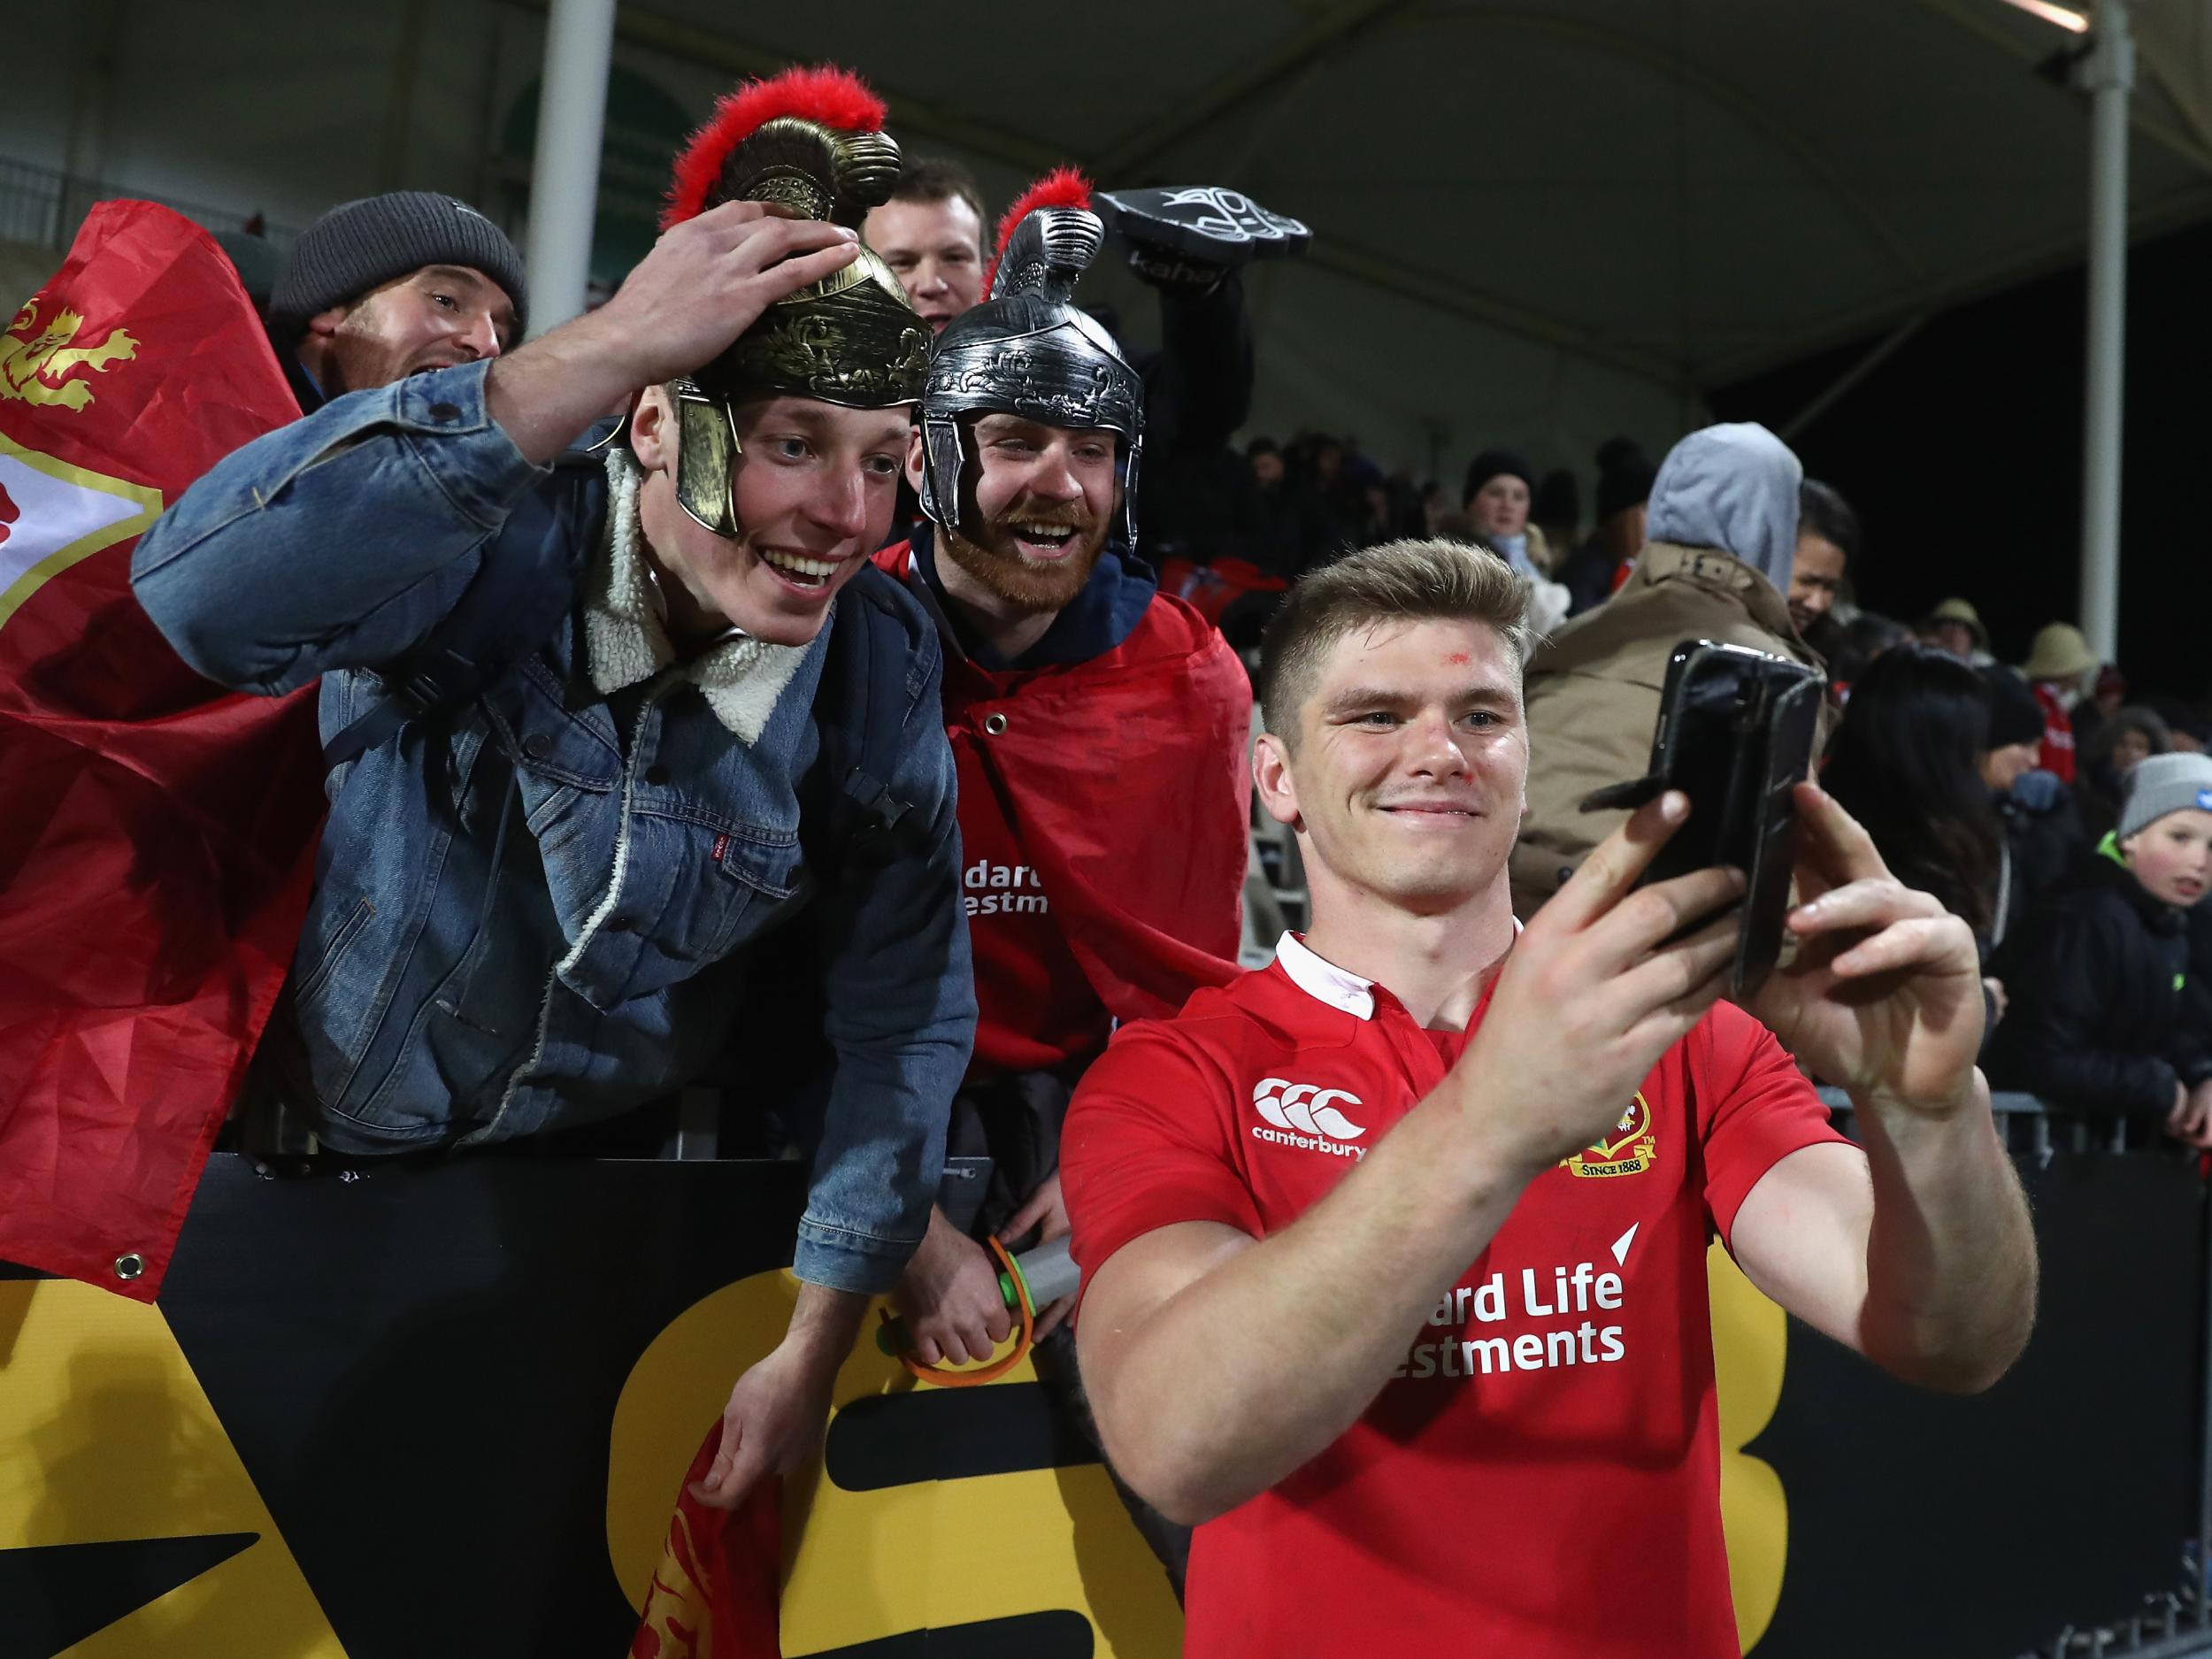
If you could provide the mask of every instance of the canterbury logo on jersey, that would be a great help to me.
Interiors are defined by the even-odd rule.
[[[1348,1091],[1309,1084],[1293,1084],[1280,1078],[1268,1078],[1255,1086],[1252,1097],[1255,1109],[1271,1128],[1252,1127],[1255,1139],[1323,1151],[1340,1156],[1363,1157],[1365,1148],[1347,1144],[1366,1133],[1364,1127],[1349,1120],[1334,1102],[1359,1108],[1364,1102]]]

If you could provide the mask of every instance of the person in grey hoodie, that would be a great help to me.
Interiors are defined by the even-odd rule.
[[[1793,624],[1786,600],[1796,542],[1802,465],[1787,446],[1761,425],[1741,422],[1706,427],[1682,439],[1662,462],[1647,505],[1647,541],[1625,584],[1605,604],[1572,619],[1537,651],[1525,670],[1525,699],[1530,748],[1526,813],[1510,863],[1515,912],[1525,921],[1563,884],[1589,851],[1628,816],[1622,810],[1581,812],[1578,803],[1593,790],[1645,772],[1669,659],[1677,643],[1695,638],[1739,644],[1818,665]]]

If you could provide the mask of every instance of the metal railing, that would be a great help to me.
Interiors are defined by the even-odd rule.
[[[2170,1593],[2148,1598],[2152,1604],[2145,1611],[2109,1624],[2064,1630],[2051,1646],[2021,1655],[2021,1659],[2192,1659],[2212,1653],[2212,1628],[2203,1624],[2189,1598]]]
[[[67,250],[90,208],[99,201],[120,197],[155,202],[176,211],[211,232],[241,231],[259,215],[229,207],[219,207],[111,181],[89,179],[0,157],[0,241],[61,251]],[[281,252],[300,234],[297,228],[263,221],[257,233]]]
[[[2021,1655],[2019,1659],[2194,1659],[2212,1655],[2212,1568],[2193,1545],[2185,1548],[2180,1576],[2184,1588],[2147,1594],[2141,1609],[2108,1619],[2063,1628],[2049,1645]],[[2177,1156],[2181,1149],[2161,1135],[2155,1121],[2063,1111],[2024,1092],[1992,1091],[1992,1111],[2008,1150],[2047,1164],[2057,1153],[2142,1154],[2161,1150]],[[2197,1487],[2199,1538],[2212,1537],[2212,1384],[2203,1386]],[[1824,1087],[1817,1091],[1841,1130],[1852,1133],[1854,1111],[1843,1090]],[[2203,1267],[2208,1299],[2204,1315],[2206,1340],[2212,1343],[2212,1254]],[[2212,1349],[2207,1350],[2205,1376],[2212,1379]]]
[[[2177,1150],[2175,1143],[2162,1137],[2153,1119],[2075,1112],[2051,1106],[2032,1094],[2008,1091],[1992,1091],[1992,1110],[2007,1148],[2012,1152],[2033,1156],[2043,1164],[2057,1153]],[[1852,1133],[1854,1110],[1847,1094],[1840,1089],[1822,1087],[1817,1092],[1844,1133]]]

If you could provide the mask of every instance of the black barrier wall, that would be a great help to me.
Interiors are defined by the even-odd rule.
[[[656,1549],[676,1477],[737,1371],[775,1340],[803,1177],[792,1164],[579,1163],[510,1156],[340,1179],[264,1180],[235,1157],[211,1164],[157,1311],[58,1280],[0,1283],[0,1492],[33,1494],[25,1513],[0,1517],[0,1659],[46,1659],[87,1637],[86,1654],[373,1658],[425,1653],[603,1659],[628,1649],[641,1554]],[[1789,1326],[1778,1403],[1745,1450],[1778,1476],[1786,1523],[1779,1599],[1753,1651],[1762,1656],[2017,1655],[2167,1584],[2193,1523],[2205,1203],[2191,1170],[2170,1156],[2063,1154],[2024,1164],[2044,1255],[2042,1320],[2021,1366],[1985,1397],[1947,1401],[1907,1391],[1802,1327]],[[883,1659],[1171,1655],[1179,1632],[1164,1584],[1080,1446],[1056,1438],[1032,1387],[1015,1381],[962,1394],[904,1391],[867,1343],[841,1383],[824,1478],[803,1505],[806,1533],[847,1553],[801,1555],[786,1595],[786,1651]],[[1613,1562],[1600,1578],[1633,1595],[1633,1562]]]
[[[1787,1571],[1777,1616],[1756,1652],[1763,1659],[1841,1659],[1850,1655],[2012,1656],[2048,1644],[2062,1628],[2110,1617],[2177,1583],[2180,1544],[2194,1532],[2204,1210],[2202,1187],[2177,1156],[2056,1154],[2046,1168],[2024,1159],[2022,1172],[2035,1217],[2043,1272],[2037,1332],[2019,1365],[1987,1394],[1962,1400],[1930,1395],[1894,1383],[1841,1348],[1793,1323],[1783,1401],[1768,1431],[1749,1448],[1772,1463],[1793,1494]]]

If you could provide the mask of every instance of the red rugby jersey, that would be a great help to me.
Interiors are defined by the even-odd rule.
[[[2056,775],[2062,782],[2070,784],[2075,780],[2077,758],[2076,740],[2069,710],[2060,691],[2049,682],[2034,682],[2030,687],[2043,712],[2046,725],[2039,752],[2038,766]]]
[[[1543,1659],[1720,1659],[1738,1654],[1718,1506],[1717,1410],[1704,1256],[1759,1178],[1787,1152],[1837,1136],[1817,1096],[1764,1027],[1724,1002],[1660,1059],[1607,1139],[1533,1181],[1490,1244],[1412,1338],[1404,1365],[1352,1430],[1278,1486],[1196,1531],[1188,1585],[1187,1655],[1359,1655],[1427,1650]],[[1266,1238],[1309,1209],[1444,1077],[1469,1033],[1425,1031],[1387,990],[1340,971],[1287,936],[1275,965],[1193,997],[1178,1018],[1125,1027],[1082,1080],[1065,1127],[1062,1166],[1075,1256],[1087,1278],[1125,1242],[1164,1225],[1210,1219]]]

